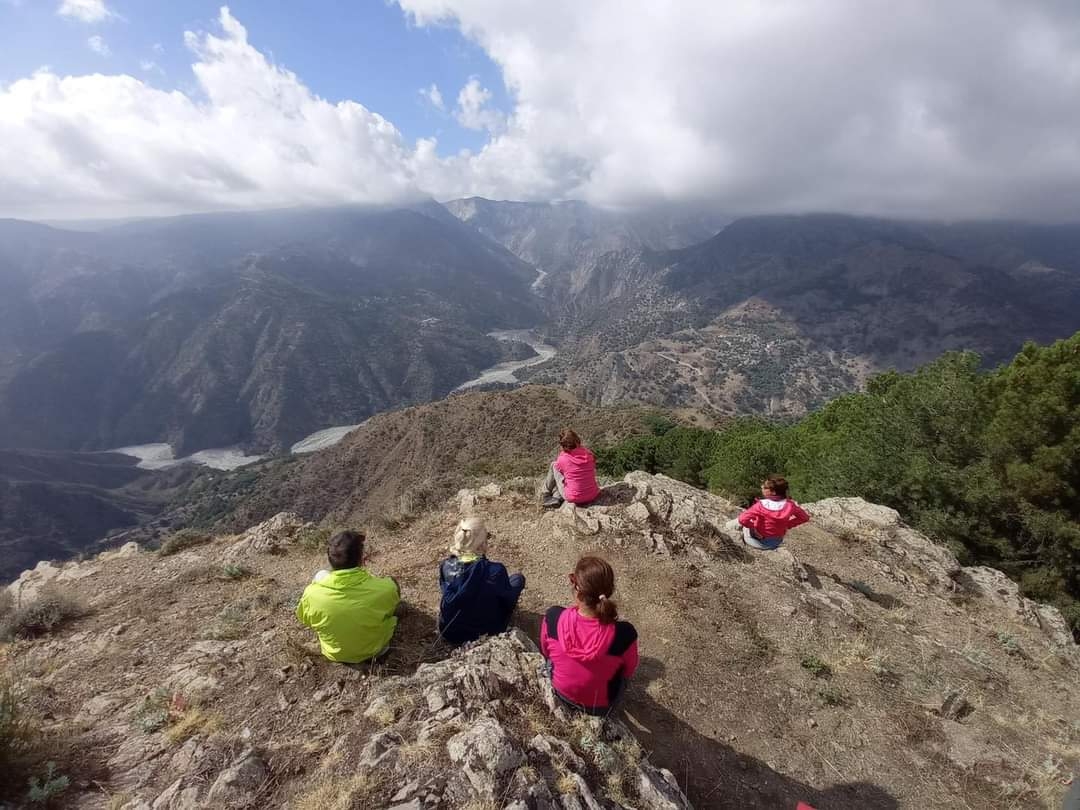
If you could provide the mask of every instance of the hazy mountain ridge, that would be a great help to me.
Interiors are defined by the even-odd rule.
[[[798,414],[860,384],[870,372],[890,368],[909,369],[952,349],[974,349],[990,364],[1010,357],[1027,339],[1046,343],[1080,329],[1080,273],[1075,260],[1066,263],[1070,248],[1080,257],[1080,228],[1011,225],[998,231],[986,224],[939,226],[828,215],[793,217],[757,217],[736,221],[706,242],[676,251],[615,250],[574,271],[582,286],[575,293],[576,311],[561,318],[554,330],[561,339],[560,354],[551,364],[524,373],[533,381],[565,384],[595,402],[637,401],[665,405],[691,405],[725,412]]]
[[[378,410],[436,398],[503,357],[505,348],[483,334],[493,328],[531,326],[542,318],[539,302],[530,290],[536,272],[512,255],[446,215],[440,220],[412,210],[372,211],[335,210],[188,217],[123,225],[98,234],[67,234],[20,223],[39,243],[0,270],[13,289],[10,309],[33,313],[53,307],[65,315],[27,340],[15,335],[9,341],[7,386],[0,385],[0,446],[90,449],[166,440],[179,452],[236,444],[268,449],[286,446],[317,428],[360,421]],[[119,305],[103,296],[83,301],[92,317],[63,308],[74,264],[81,262],[94,265],[85,282],[96,291],[120,286],[128,294]],[[68,254],[68,243],[79,246],[81,253]],[[63,247],[48,246],[54,234]]]

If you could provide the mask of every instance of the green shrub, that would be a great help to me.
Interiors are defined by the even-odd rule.
[[[221,576],[226,579],[233,580],[238,580],[245,579],[251,576],[253,572],[245,566],[236,564],[225,564],[221,570]]]
[[[136,726],[146,733],[152,733],[164,727],[168,721],[168,709],[170,698],[170,692],[163,688],[159,688],[144,698],[134,716],[133,721]]]
[[[832,675],[831,667],[815,655],[808,655],[803,658],[800,663],[802,667],[812,673],[815,677],[826,678]]]
[[[334,531],[327,527],[313,526],[301,529],[295,536],[295,543],[303,548],[314,550],[325,550],[328,542]]]
[[[193,529],[184,529],[173,534],[162,543],[158,552],[160,556],[168,556],[193,547],[209,543],[212,539],[210,535]]]
[[[56,772],[56,763],[49,761],[46,767],[46,772],[40,779],[35,776],[29,780],[30,789],[27,795],[28,801],[33,804],[44,805],[49,805],[53,799],[65,792],[69,786],[70,782],[67,776]]]
[[[25,605],[14,608],[0,618],[0,639],[25,638],[33,638],[50,633],[64,622],[83,615],[85,609],[78,601],[67,594],[53,589],[43,589],[34,600]]]

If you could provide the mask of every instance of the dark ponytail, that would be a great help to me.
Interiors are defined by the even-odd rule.
[[[618,614],[617,606],[611,598],[615,585],[614,572],[610,564],[600,557],[587,556],[580,558],[575,568],[575,577],[577,594],[583,603],[596,614],[601,624],[611,624],[616,621]]]

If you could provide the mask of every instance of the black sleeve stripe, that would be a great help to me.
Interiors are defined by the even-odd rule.
[[[621,656],[626,652],[638,638],[637,631],[631,623],[623,621],[616,622],[616,632],[608,651],[608,655]]]
[[[554,639],[558,639],[558,621],[565,608],[558,606],[554,606],[547,610],[545,616],[545,620],[548,638]]]

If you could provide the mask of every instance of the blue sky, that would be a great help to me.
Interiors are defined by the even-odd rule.
[[[247,29],[250,42],[278,64],[292,71],[315,93],[332,102],[351,98],[393,122],[407,140],[437,136],[440,155],[483,146],[487,134],[459,126],[450,112],[436,110],[417,91],[436,83],[450,111],[461,88],[475,75],[492,94],[491,106],[505,110],[511,107],[498,69],[483,51],[450,25],[413,26],[399,6],[377,0],[303,0],[233,0],[227,6]],[[185,31],[216,31],[221,1],[109,0],[108,8],[117,15],[93,24],[57,15],[59,0],[0,0],[0,83],[9,83],[47,64],[57,74],[127,73],[162,89],[192,90],[191,64],[194,59],[182,40]],[[93,51],[86,42],[93,35],[100,36],[109,50],[107,57]],[[162,71],[142,69],[146,62],[154,62]]]

